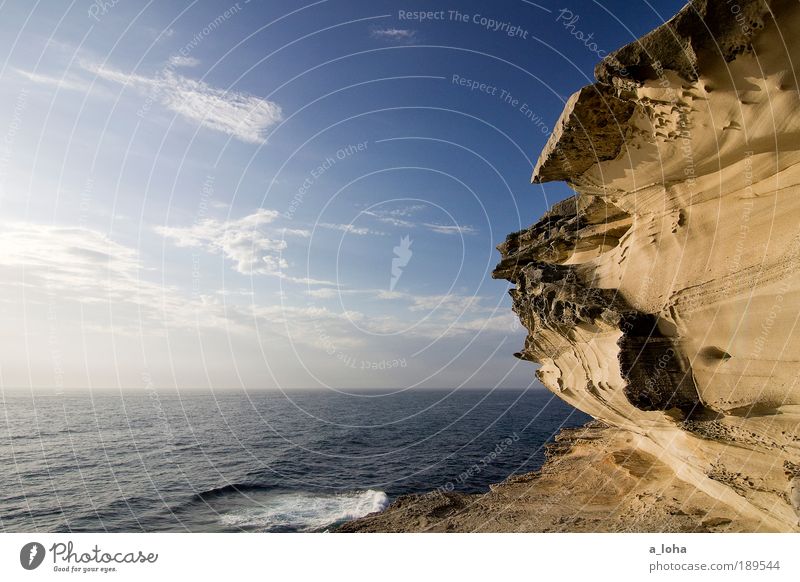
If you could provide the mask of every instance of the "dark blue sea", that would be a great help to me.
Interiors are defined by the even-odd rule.
[[[590,418],[543,390],[419,390],[394,393],[349,394],[325,391],[231,393],[171,392],[4,392],[0,407],[0,531],[97,532],[181,531],[226,532],[246,531],[267,532],[320,531],[383,508],[399,495],[441,488],[478,493],[511,475],[538,469],[544,460],[543,447],[561,428],[582,425]]]

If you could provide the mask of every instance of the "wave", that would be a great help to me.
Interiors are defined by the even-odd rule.
[[[272,488],[266,485],[250,483],[234,483],[214,488],[195,494],[193,498],[196,501],[204,501],[236,493],[241,494],[245,494],[249,492],[260,491],[267,491]]]
[[[261,499],[258,507],[240,509],[220,515],[220,521],[227,527],[251,530],[279,532],[308,532],[321,531],[332,526],[376,512],[384,510],[388,504],[388,497],[385,492],[372,489],[338,494],[327,494],[299,491],[291,492],[287,491],[274,493]]]

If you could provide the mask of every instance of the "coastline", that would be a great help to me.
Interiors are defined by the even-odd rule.
[[[735,513],[731,509],[678,478],[670,467],[637,447],[632,433],[594,420],[579,428],[563,429],[546,448],[547,460],[539,471],[514,476],[494,485],[484,494],[434,491],[428,493],[401,496],[386,509],[346,523],[334,530],[341,533],[506,532],[748,532],[773,531],[757,521]]]

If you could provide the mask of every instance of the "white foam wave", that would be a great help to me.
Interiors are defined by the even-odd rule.
[[[384,510],[388,504],[388,497],[383,491],[367,490],[355,492],[338,494],[323,494],[308,492],[276,492],[265,498],[259,500],[258,507],[238,510],[234,513],[223,514],[220,518],[224,525],[248,529],[255,528],[267,531],[274,530],[319,531],[331,525],[358,518],[371,513]]]

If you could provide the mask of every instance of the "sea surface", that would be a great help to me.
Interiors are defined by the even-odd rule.
[[[561,428],[584,424],[589,418],[543,390],[437,390],[350,394],[324,391],[230,393],[141,391],[137,392],[0,392],[0,531],[115,531],[293,532],[324,531],[343,522],[382,509],[396,496],[440,488],[479,493],[510,475],[535,470],[544,462],[543,447]]]

